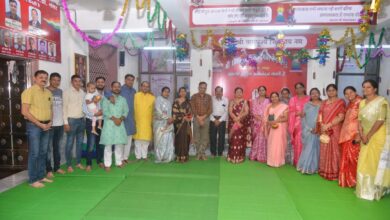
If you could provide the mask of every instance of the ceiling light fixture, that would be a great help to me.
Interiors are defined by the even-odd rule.
[[[176,47],[166,46],[156,46],[154,47],[145,47],[142,49],[147,50],[176,50]]]
[[[146,33],[153,32],[153,29],[151,28],[142,28],[138,29],[120,29],[116,32],[119,33]],[[111,33],[114,31],[111,29],[103,29],[99,32],[104,33]]]
[[[275,25],[271,26],[252,26],[253,31],[254,30],[259,30],[268,31],[268,30],[273,31],[282,30],[280,31],[289,30],[306,30],[310,29],[311,26],[309,25],[296,25],[292,26],[282,25]]]
[[[370,45],[355,45],[355,48],[360,49],[365,48],[369,48],[374,49],[377,47],[373,45],[369,46]],[[380,49],[378,48],[383,48],[385,49],[390,48],[390,45],[381,45],[376,48]]]

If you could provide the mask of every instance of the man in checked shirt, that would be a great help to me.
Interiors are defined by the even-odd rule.
[[[209,141],[209,127],[210,119],[209,117],[212,112],[212,99],[210,95],[206,94],[207,84],[206,82],[200,82],[198,89],[199,92],[195,94],[191,97],[191,103],[192,113],[194,118],[193,121],[193,133],[194,143],[196,148],[197,160],[207,160],[205,153],[206,148],[208,147]]]

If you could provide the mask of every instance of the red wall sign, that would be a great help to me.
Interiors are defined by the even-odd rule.
[[[61,62],[60,27],[60,7],[55,3],[49,0],[5,0],[1,2],[0,13],[0,53],[6,55],[23,57],[31,59],[37,59],[55,62]]]
[[[222,86],[224,90],[224,94],[229,98],[233,98],[235,87],[242,87],[244,91],[244,99],[250,99],[255,97],[257,88],[262,85],[267,87],[268,94],[274,91],[279,92],[283,87],[294,88],[295,83],[300,82],[306,84],[307,78],[307,64],[300,64],[298,60],[288,60],[288,63],[284,65],[277,63],[274,58],[274,50],[263,49],[251,50],[246,50],[242,49],[232,60],[226,62],[220,50],[213,50],[213,67],[212,88],[218,86]],[[244,58],[249,57],[256,62],[256,66],[248,64],[249,60]]]

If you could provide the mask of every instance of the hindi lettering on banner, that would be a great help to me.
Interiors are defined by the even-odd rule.
[[[314,3],[280,3],[258,4],[253,4],[249,7],[244,5],[205,5],[198,7],[191,6],[190,11],[190,27],[194,28],[197,27],[234,26],[272,25],[290,25],[299,24],[322,25],[340,24],[351,25],[359,25],[360,12],[363,7],[363,2],[318,2]]]
[[[360,12],[364,5],[322,5],[312,6],[298,5],[293,7],[295,12],[294,16],[296,24],[319,23],[323,24],[324,23],[356,23],[360,18]],[[308,16],[310,18],[308,21]]]
[[[248,25],[253,24],[266,24],[271,22],[272,18],[272,11],[271,7],[265,6],[255,6],[251,7],[235,7],[229,8],[223,7],[201,8],[197,8],[192,11],[192,18],[193,24],[201,26],[204,25],[209,25],[216,24],[214,25],[227,24],[244,24]]]
[[[274,49],[276,46],[276,37],[269,36],[249,35],[236,35],[237,44],[237,48],[246,49]],[[289,35],[285,36],[286,45],[285,43],[286,49],[299,49],[304,48],[309,49],[313,49],[317,47],[317,40],[318,34],[306,34],[304,35]],[[220,44],[223,39],[223,35],[214,35],[215,38]],[[206,41],[207,36],[203,34],[202,38],[202,42]],[[210,44],[212,42],[209,38]]]
[[[60,24],[60,8],[57,3],[51,0],[5,0],[0,3],[1,7],[0,12],[0,53],[10,56],[16,56],[31,59],[37,59],[55,62],[61,62]]]

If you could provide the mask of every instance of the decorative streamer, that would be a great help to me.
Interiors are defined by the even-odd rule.
[[[72,20],[68,6],[66,0],[61,0],[64,12],[68,21],[71,25],[76,31],[83,39],[83,40],[88,42],[89,45],[95,48],[99,47],[104,44],[108,43],[113,37],[116,33],[122,24],[124,17],[124,16],[127,11],[129,0],[126,0],[122,9],[121,15],[112,33],[105,35],[102,39],[96,40],[95,40],[91,38],[84,32],[80,29],[76,23]]]
[[[152,0],[143,0],[141,4],[139,1],[141,0],[136,0],[136,9],[139,10],[144,9],[146,7],[148,11],[150,9],[151,1]]]
[[[163,10],[162,10],[159,2],[157,0],[155,6],[153,13],[152,14],[150,9],[148,9],[147,14],[147,20],[149,24],[154,22],[157,18],[157,22],[158,28],[161,32],[164,31],[168,17],[167,18],[167,13]],[[162,22],[161,20],[161,12],[163,15]]]
[[[173,28],[172,20],[169,20],[168,25],[168,29],[165,24],[165,27],[164,25],[165,36],[167,39],[170,38],[172,43],[175,43],[176,39],[176,33],[177,29],[175,28]]]
[[[341,72],[343,70],[345,63],[347,52],[347,51],[344,47],[343,54],[342,56],[341,56],[337,56],[336,63],[336,70],[337,72]],[[341,65],[340,67],[340,59],[338,58],[342,58]],[[338,48],[337,55],[339,54],[339,52],[340,48],[339,50]]]

